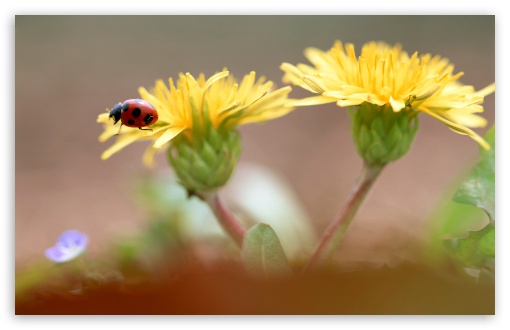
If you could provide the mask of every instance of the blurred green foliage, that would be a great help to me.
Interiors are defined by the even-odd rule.
[[[495,222],[495,127],[493,126],[487,133],[484,138],[491,145],[491,149],[489,150],[480,149],[480,156],[479,161],[466,180],[465,180],[457,191],[453,198],[456,202],[473,205],[485,211],[488,215],[491,222]]]
[[[458,187],[453,195],[452,202],[444,201],[434,218],[435,229],[432,238],[432,243],[430,247],[430,255],[435,262],[451,262],[465,273],[478,279],[485,278],[494,278],[495,268],[495,127],[493,126],[484,137],[491,147],[489,151],[480,148],[480,155],[477,163]]]

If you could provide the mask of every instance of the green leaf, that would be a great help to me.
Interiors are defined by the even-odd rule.
[[[266,277],[273,275],[288,274],[290,270],[287,259],[277,236],[273,229],[268,224],[258,224],[251,228],[246,234],[243,244],[243,255],[245,266],[249,272]]]
[[[484,210],[488,215],[491,222],[495,222],[495,127],[493,126],[487,133],[484,138],[490,144],[491,149],[487,151],[482,148],[480,152],[480,158],[477,164],[473,170],[457,191],[453,198],[456,202],[473,205]]]
[[[461,185],[452,199],[456,202],[475,206],[486,212],[489,217],[490,223],[480,230],[474,231],[469,231],[467,237],[456,238],[446,240],[446,243],[450,248],[453,254],[461,263],[464,267],[473,267],[481,272],[485,272],[494,273],[495,245],[495,127],[493,126],[484,137],[491,147],[490,150],[481,149],[479,161],[467,178]]]
[[[466,266],[481,268],[492,268],[495,256],[495,228],[491,223],[482,229],[477,231],[469,231],[468,237],[462,238],[458,238],[447,240],[448,244],[453,251],[454,255]]]
[[[491,147],[489,151],[481,149],[478,162],[456,190],[453,199],[456,203],[445,200],[434,217],[435,227],[429,251],[429,256],[431,261],[448,263],[448,255],[453,257],[455,261],[463,270],[470,269],[469,275],[477,277],[480,282],[482,278],[489,279],[494,277],[495,238],[495,128],[494,125],[484,137]],[[470,228],[483,228],[473,231],[467,230]],[[487,214],[490,220],[487,225]],[[443,249],[446,245],[448,250]],[[450,190],[446,195],[450,195]]]

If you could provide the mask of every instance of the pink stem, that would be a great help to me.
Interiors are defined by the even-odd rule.
[[[222,227],[227,233],[237,244],[241,249],[246,230],[241,225],[238,221],[229,210],[228,210],[217,192],[217,191],[202,195],[203,198],[208,204],[215,215],[219,223]]]
[[[383,166],[371,166],[365,164],[361,175],[353,189],[347,202],[332,221],[324,232],[315,250],[308,263],[302,271],[306,271],[315,268],[328,261],[331,257],[344,236],[349,226],[373,184],[383,169]]]

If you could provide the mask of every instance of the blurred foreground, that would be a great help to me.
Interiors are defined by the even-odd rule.
[[[100,258],[86,254],[68,263],[55,264],[46,260],[19,267],[16,272],[16,314],[86,314],[90,315],[145,314],[367,314],[472,314],[489,315],[495,313],[495,280],[483,272],[473,277],[466,273],[463,264],[450,257],[442,242],[444,230],[426,244],[414,244],[418,251],[411,260],[403,260],[406,250],[368,255],[364,252],[337,257],[330,267],[307,273],[301,271],[317,240],[308,218],[289,188],[268,170],[252,165],[239,168],[239,177],[245,179],[233,183],[225,193],[229,198],[230,206],[248,228],[259,222],[269,223],[275,231],[288,258],[292,274],[263,274],[251,272],[237,247],[230,238],[225,236],[207,206],[195,197],[189,198],[172,177],[152,176],[140,178],[135,200],[145,209],[148,225],[135,235],[117,238],[116,242]],[[467,222],[481,223],[476,208],[459,204],[448,204],[450,208],[442,209],[440,213],[461,218],[461,232]],[[450,224],[449,233],[455,233]]]
[[[148,282],[131,285],[114,282],[91,288],[81,295],[44,292],[44,287],[16,302],[16,314],[82,314],[107,315],[128,314],[138,315],[171,314],[185,315],[194,314],[267,314],[417,314],[421,315],[480,314],[495,314],[495,287],[477,285],[473,283],[454,281],[415,266],[404,266],[394,269],[384,269],[341,274],[329,272],[267,280],[260,280],[247,276],[237,265],[215,265],[214,270],[201,267],[189,267],[176,274],[168,273],[160,282]]]

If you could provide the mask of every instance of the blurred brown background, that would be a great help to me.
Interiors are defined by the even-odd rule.
[[[307,63],[302,51],[311,45],[327,51],[336,39],[355,44],[358,52],[366,41],[377,40],[402,44],[407,52],[439,54],[455,64],[456,72],[465,71],[461,81],[480,89],[495,81],[495,16],[17,16],[15,23],[15,92],[16,114],[15,138],[15,247],[17,264],[43,258],[43,250],[52,244],[63,230],[74,228],[88,233],[91,238],[90,253],[99,254],[117,237],[135,232],[144,225],[144,215],[130,199],[130,178],[145,172],[170,171],[162,154],[158,159],[158,169],[150,170],[143,167],[140,158],[147,145],[140,143],[129,147],[106,161],[100,161],[100,155],[113,141],[99,143],[97,139],[103,128],[95,122],[97,115],[122,100],[138,96],[138,86],[151,86],[156,79],[174,77],[180,72],[204,73],[208,76],[226,67],[238,78],[253,70],[282,86],[280,63]],[[339,254],[346,259],[390,261],[408,256],[414,245],[426,237],[427,220],[444,190],[477,158],[478,146],[471,139],[454,133],[436,120],[421,114],[419,131],[409,155],[387,167],[352,226]],[[262,124],[241,127],[245,147],[240,161],[256,162],[273,170],[288,181],[320,233],[347,197],[360,171],[361,162],[351,142],[347,112],[331,104],[322,106],[300,108],[284,118]],[[495,118],[494,94],[485,99],[485,117],[491,126]],[[292,97],[309,96],[294,86]],[[484,135],[485,129],[476,131]]]

